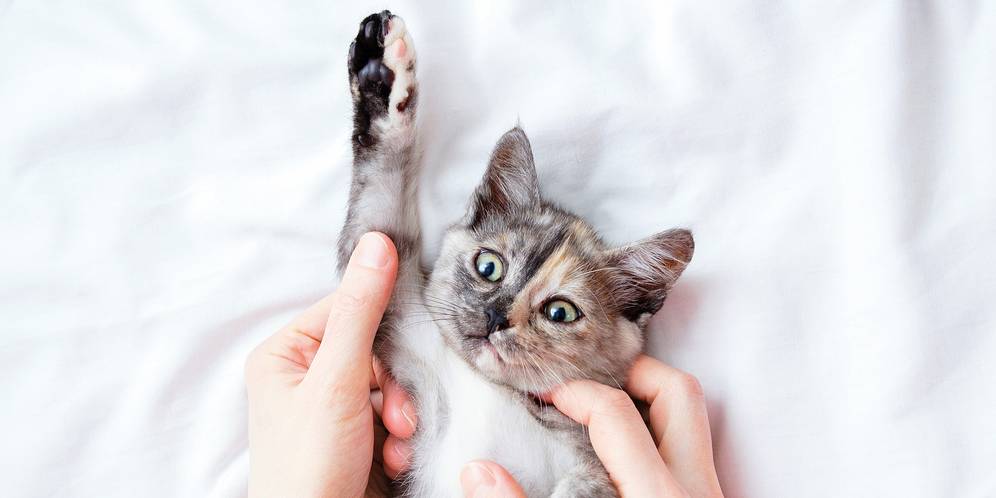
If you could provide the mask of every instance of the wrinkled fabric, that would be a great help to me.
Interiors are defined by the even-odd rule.
[[[988,2],[699,2],[511,3],[450,1],[432,5],[400,0],[387,6],[405,18],[419,52],[420,120],[425,162],[420,205],[430,263],[443,229],[462,215],[497,137],[519,122],[531,138],[544,197],[586,217],[612,244],[623,244],[672,227],[688,227],[697,239],[694,259],[649,328],[648,352],[699,377],[707,397],[721,482],[728,497],[993,496],[996,492],[996,270],[996,4]],[[367,2],[7,2],[0,7],[0,496],[244,497],[248,470],[244,358],[255,345],[336,286],[335,242],[345,216],[350,170],[351,104],[344,61],[360,19],[385,5]]]

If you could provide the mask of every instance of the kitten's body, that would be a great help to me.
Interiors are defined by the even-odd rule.
[[[618,250],[605,245],[580,219],[540,200],[528,139],[516,128],[500,140],[467,216],[445,234],[441,254],[427,283],[419,262],[421,235],[416,207],[419,161],[414,115],[417,102],[414,48],[401,20],[386,11],[366,18],[350,51],[349,70],[354,103],[354,167],[349,212],[340,243],[340,269],[362,234],[373,229],[389,235],[399,249],[399,270],[394,292],[375,342],[375,354],[413,398],[420,414],[408,472],[400,483],[401,494],[416,497],[463,496],[459,481],[460,470],[472,459],[493,459],[511,472],[529,496],[618,496],[582,428],[552,407],[537,405],[528,393],[544,392],[572,378],[590,378],[612,385],[619,384],[642,345],[641,330],[691,256],[691,236],[685,231],[669,231]]]

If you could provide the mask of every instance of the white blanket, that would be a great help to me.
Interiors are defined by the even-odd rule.
[[[996,496],[996,60],[996,3],[992,2],[604,2],[393,2],[136,1],[50,2],[5,0],[0,9],[0,497],[245,496],[248,465],[243,361],[250,349],[335,286],[335,240],[344,218],[350,167],[350,104],[345,66],[347,48],[363,16],[386,7],[405,18],[420,55],[421,119],[426,161],[421,206],[429,245],[462,213],[496,139],[518,120],[532,139],[544,195],[589,219],[612,243],[624,243],[677,225],[693,229],[697,245],[693,261],[651,327],[647,350],[700,378],[707,395],[721,482],[728,497]]]

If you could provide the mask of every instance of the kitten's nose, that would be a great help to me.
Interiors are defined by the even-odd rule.
[[[499,330],[505,329],[510,327],[509,321],[502,315],[493,309],[488,309],[486,313],[488,317],[487,332],[489,336],[493,333]]]

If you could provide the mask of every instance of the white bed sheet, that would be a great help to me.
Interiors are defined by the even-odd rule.
[[[420,55],[421,117],[427,164],[421,205],[430,244],[461,214],[496,138],[519,120],[531,138],[545,195],[586,217],[612,242],[623,243],[677,225],[694,230],[697,254],[650,330],[648,351],[699,377],[707,394],[720,478],[728,497],[869,496],[996,497],[996,270],[996,5],[992,2],[614,2],[610,3],[392,2],[137,1],[31,2],[7,0],[0,10],[0,496],[244,496],[248,466],[243,361],[249,349],[335,286],[334,244],[344,216],[349,176],[350,107],[344,55],[360,19],[385,7],[406,18]]]

